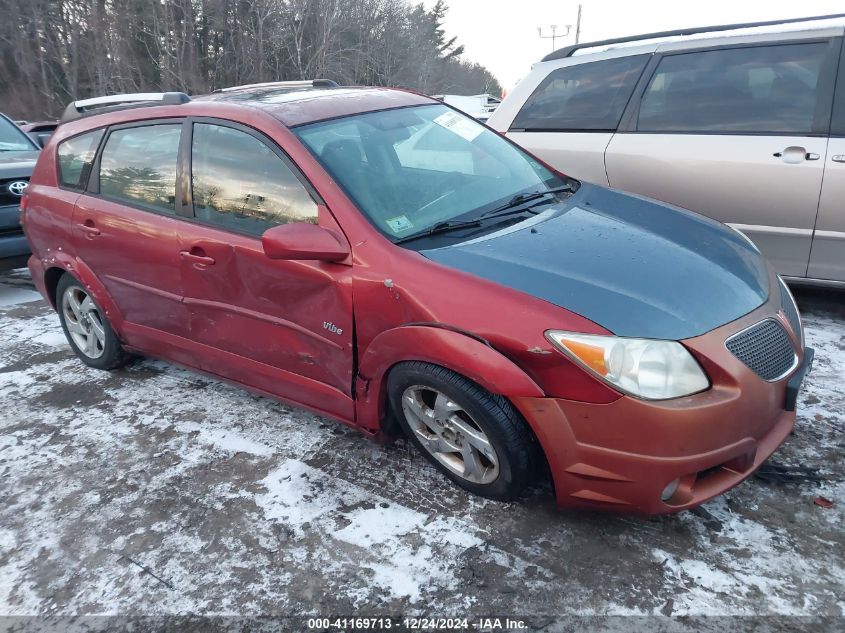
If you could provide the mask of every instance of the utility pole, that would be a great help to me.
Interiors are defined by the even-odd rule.
[[[575,44],[578,44],[580,39],[581,24],[582,6],[583,5],[579,4],[577,14],[576,30],[575,37]]]
[[[566,25],[566,32],[560,35],[556,34],[557,25],[551,25],[551,35],[543,35],[542,27],[538,27],[537,29],[539,37],[543,39],[552,39],[552,51],[556,50],[555,41],[558,38],[562,38],[567,36],[572,28],[571,25]]]

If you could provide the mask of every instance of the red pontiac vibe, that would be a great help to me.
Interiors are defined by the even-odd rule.
[[[743,481],[783,442],[794,426],[796,395],[812,361],[792,295],[748,239],[730,228],[682,209],[574,180],[553,170],[488,128],[438,101],[401,90],[339,87],[329,80],[240,86],[193,99],[181,93],[117,95],[72,103],[38,161],[20,211],[33,254],[28,264],[38,289],[56,309],[71,346],[84,363],[104,370],[119,367],[132,352],[168,359],[317,412],[374,435],[392,437],[401,431],[448,477],[469,491],[496,499],[513,499],[547,464],[559,506],[647,513],[671,512],[695,506]]]

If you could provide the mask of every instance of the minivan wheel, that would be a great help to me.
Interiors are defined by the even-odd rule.
[[[60,278],[56,291],[56,304],[63,330],[74,352],[85,364],[98,369],[114,369],[125,364],[127,357],[121,346],[102,309],[98,306],[90,292],[77,280],[68,273]]]
[[[442,472],[460,486],[476,494],[499,500],[509,500],[518,497],[532,477],[532,455],[535,448],[532,434],[518,413],[506,398],[489,392],[469,379],[442,367],[424,362],[406,362],[393,367],[388,378],[388,395],[393,412],[410,441]]]

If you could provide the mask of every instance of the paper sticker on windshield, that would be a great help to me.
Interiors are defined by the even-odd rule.
[[[484,129],[481,125],[467,118],[460,115],[455,112],[449,111],[435,118],[434,122],[460,136],[468,141],[474,140]]]
[[[413,225],[408,219],[405,215],[400,215],[386,220],[386,222],[390,228],[394,233],[399,233],[413,228]]]

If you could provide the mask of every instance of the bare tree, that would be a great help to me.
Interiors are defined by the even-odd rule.
[[[108,93],[155,90],[180,90],[198,95],[223,86],[275,80],[328,77],[345,84],[390,85],[431,93],[452,92],[500,92],[500,85],[484,67],[460,60],[463,48],[445,34],[443,22],[448,7],[440,0],[429,11],[421,4],[411,5],[408,0],[2,0],[7,18],[0,23],[0,110],[14,117],[32,119],[57,116],[68,101]]]

